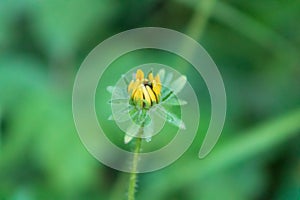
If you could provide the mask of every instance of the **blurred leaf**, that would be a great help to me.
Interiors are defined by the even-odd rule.
[[[66,98],[48,85],[44,74],[38,70],[39,63],[33,59],[26,57],[19,57],[13,60],[8,59],[0,61],[0,106],[2,109],[2,118],[8,118],[9,122],[5,131],[1,146],[0,169],[0,188],[11,183],[3,180],[9,180],[17,184],[19,177],[26,176],[26,170],[32,170],[35,177],[27,178],[21,181],[33,183],[43,180],[43,186],[61,194],[62,197],[70,193],[79,193],[87,189],[94,179],[97,171],[97,166],[95,161],[86,151],[80,141],[76,132],[73,122],[70,101],[65,101]],[[43,178],[40,174],[46,175]]]
[[[105,31],[109,24],[109,20],[114,13],[113,10],[113,3],[109,1],[100,1],[92,0],[82,1],[84,0],[66,1],[54,0],[41,3],[36,3],[32,4],[32,16],[34,32],[36,33],[36,37],[41,41],[50,55],[61,55],[59,54],[67,55],[77,50],[81,44],[88,42],[90,40],[89,36],[92,36],[102,29]]]
[[[194,181],[202,180],[209,175],[225,169],[236,164],[268,151],[271,151],[276,146],[284,143],[299,134],[300,128],[300,109],[278,118],[265,123],[237,137],[215,149],[207,158],[200,160],[196,157],[188,162],[184,162],[184,172],[182,166],[183,164],[177,164],[169,167],[168,171],[162,170],[166,174],[164,175],[157,171],[156,174],[151,176],[151,183],[160,183],[158,184],[149,184],[150,182],[144,183],[143,190],[140,195],[141,199],[146,199],[148,193],[155,194],[150,197],[157,199],[162,199],[161,197],[167,194],[170,190],[174,190],[190,183],[191,185]],[[177,183],[171,187],[166,186],[171,182]]]

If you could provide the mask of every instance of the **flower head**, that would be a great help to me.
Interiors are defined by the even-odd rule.
[[[148,78],[145,78],[143,71],[140,69],[138,69],[136,75],[136,79],[131,81],[129,85],[128,86],[128,93],[130,96],[130,103],[139,107],[140,108],[144,108],[148,109],[149,108],[160,101],[161,95],[161,88],[162,88],[159,75],[157,74],[154,79],[154,77],[152,72],[148,73]]]
[[[152,71],[150,71],[146,77],[141,69],[138,69],[130,82],[123,76],[125,85],[126,83],[126,88],[117,86],[115,87],[110,86],[106,89],[113,94],[111,102],[114,113],[109,119],[114,120],[118,123],[126,123],[128,126],[124,140],[125,143],[130,142],[136,135],[140,128],[144,129],[144,134],[148,140],[151,139],[152,134],[151,130],[154,130],[156,125],[155,120],[151,119],[150,113],[155,113],[156,116],[176,126],[181,129],[185,129],[185,123],[173,113],[168,110],[169,106],[181,106],[186,104],[187,102],[178,98],[177,95],[184,87],[186,83],[186,77],[181,75],[174,80],[173,79],[173,73],[166,73],[164,69],[161,69],[154,78]],[[143,128],[147,126],[147,130]]]

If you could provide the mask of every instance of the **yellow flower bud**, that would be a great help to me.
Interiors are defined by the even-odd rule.
[[[148,74],[148,79],[144,77],[144,72],[140,69],[138,69],[136,75],[136,80],[132,80],[128,86],[128,92],[133,103],[137,106],[141,108],[149,108],[153,105],[159,102],[161,94],[161,84],[159,75],[156,75],[155,79],[152,72]]]

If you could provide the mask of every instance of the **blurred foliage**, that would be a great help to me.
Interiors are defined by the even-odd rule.
[[[225,200],[264,199],[300,199],[300,104],[300,59],[299,55],[300,49],[300,1],[266,0],[260,2],[231,0],[222,1],[208,0],[172,0],[166,1],[148,0],[138,3],[134,1],[111,1],[79,0],[69,1],[1,0],[0,5],[0,199],[126,199],[126,193],[128,174],[116,171],[101,164],[89,154],[80,141],[73,123],[71,102],[72,84],[80,65],[86,56],[95,46],[108,37],[117,33],[131,28],[147,26],[156,26],[169,28],[180,31],[199,41],[207,50],[218,66],[225,83],[228,101],[227,121],[221,138],[213,152],[206,159],[197,160],[197,154],[210,118],[210,109],[209,96],[204,82],[187,63],[168,53],[152,50],[133,52],[116,60],[106,72],[97,92],[97,113],[102,125],[111,134],[107,136],[122,148],[131,149],[123,143],[123,135],[113,122],[106,119],[110,114],[108,103],[109,93],[105,92],[106,86],[114,84],[125,71],[140,64],[151,62],[159,62],[173,67],[187,76],[198,96],[201,109],[200,129],[194,143],[181,158],[170,166],[156,172],[139,175],[138,199],[221,199]],[[143,144],[145,151],[156,149],[168,142],[173,136],[174,127],[167,127],[164,134],[154,138],[152,142]]]

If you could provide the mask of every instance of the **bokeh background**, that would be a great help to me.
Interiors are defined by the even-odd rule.
[[[204,83],[185,62],[168,53],[151,50],[145,50],[122,57],[111,65],[97,94],[96,108],[102,124],[109,133],[108,137],[121,147],[130,149],[130,145],[123,145],[123,135],[112,121],[107,120],[110,110],[107,102],[110,96],[105,90],[106,86],[112,85],[131,67],[150,62],[158,62],[172,66],[187,76],[197,94],[201,108],[201,119],[197,138],[185,154],[175,163],[159,171],[139,175],[137,199],[205,200],[300,199],[300,33],[300,2],[296,0],[265,0],[261,1],[231,0],[224,1],[208,0],[174,0],[116,1],[77,0],[71,1],[1,0],[0,5],[0,199],[7,200],[55,199],[126,199],[127,184],[129,175],[104,166],[90,155],[80,141],[76,131],[72,116],[72,88],[76,73],[87,54],[102,41],[111,36],[125,30],[138,27],[153,26],[169,28],[185,33],[202,44],[217,64],[224,80],[228,101],[227,118],[223,133],[216,147],[208,157],[202,160],[196,158],[210,118],[210,109],[209,96]],[[144,144],[144,150],[160,148],[173,137],[174,127],[168,127],[165,133]]]

